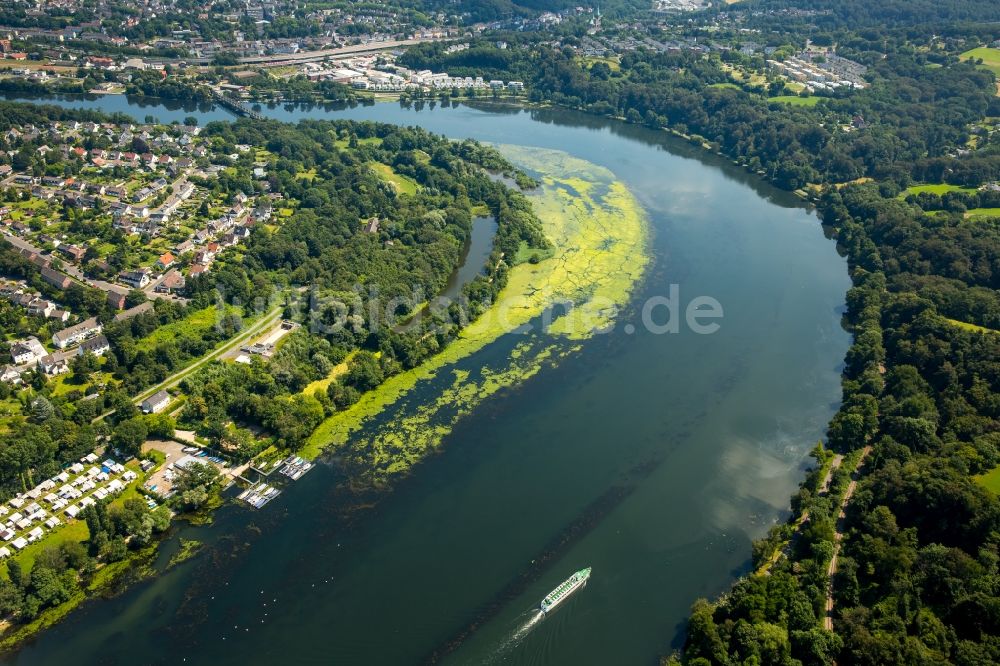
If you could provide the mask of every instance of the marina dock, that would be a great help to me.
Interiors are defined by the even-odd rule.
[[[281,468],[280,473],[293,480],[297,480],[314,467],[314,463],[305,460],[297,456],[292,456],[284,461],[285,465]]]
[[[279,490],[267,484],[259,483],[243,491],[238,497],[238,499],[257,509],[261,508],[280,494]]]

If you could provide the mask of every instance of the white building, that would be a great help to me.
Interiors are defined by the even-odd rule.
[[[18,365],[34,362],[47,354],[46,350],[36,337],[30,337],[24,340],[11,342],[10,351],[13,362]]]
[[[170,396],[165,390],[161,390],[142,401],[141,406],[142,411],[147,414],[160,412],[168,406],[171,400]]]
[[[88,338],[101,332],[103,328],[96,318],[90,318],[80,323],[65,329],[54,334],[52,338],[53,344],[60,349],[65,349],[67,346],[78,343]]]

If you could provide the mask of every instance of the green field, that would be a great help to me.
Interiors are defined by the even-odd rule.
[[[357,142],[360,145],[372,145],[377,146],[381,145],[382,139],[377,137],[370,137],[368,138],[359,138]],[[336,139],[335,144],[338,148],[345,149],[349,148],[349,139]]]
[[[803,106],[808,107],[815,106],[822,98],[814,96],[807,97],[803,97],[792,95],[785,95],[767,98],[771,102],[777,102],[797,106]]]
[[[1000,467],[998,467],[985,474],[975,477],[977,483],[996,494],[1000,495]]]
[[[709,87],[714,88],[731,89],[735,89],[739,90],[740,88],[739,86],[733,83],[729,82],[718,83],[710,84]]]
[[[979,47],[965,52],[960,56],[963,60],[971,58],[982,59],[982,67],[991,71],[1000,76],[1000,49],[985,47]]]
[[[947,318],[946,319],[950,324],[968,331],[987,333],[1000,333],[999,331],[978,325],[953,319]]]
[[[620,71],[620,61],[615,57],[587,56],[580,56],[577,59],[581,66],[589,69],[594,63],[601,62],[607,64],[611,71]]]
[[[552,249],[540,249],[530,247],[527,242],[521,241],[517,253],[512,260],[511,265],[518,265],[530,261],[532,257],[537,257],[539,261],[547,259],[555,254]]]
[[[965,213],[965,217],[970,219],[996,218],[1000,217],[1000,208],[973,208],[975,209],[970,209]]]
[[[398,193],[411,196],[416,194],[418,185],[412,178],[405,176],[396,173],[391,166],[378,162],[370,162],[369,165],[379,176],[393,185]]]
[[[334,380],[340,376],[347,373],[349,362],[357,352],[352,351],[348,355],[342,362],[333,367],[327,377],[311,382],[300,392],[304,395],[311,395],[317,390],[325,391]]]
[[[0,431],[6,430],[10,425],[12,421],[20,419],[22,414],[21,407],[21,403],[14,397],[12,396],[4,400],[0,401]]]
[[[138,350],[149,351],[153,350],[161,343],[174,340],[183,337],[198,337],[215,325],[218,315],[217,309],[213,305],[201,310],[197,310],[183,319],[161,326],[148,336],[135,342]]]
[[[23,570],[30,571],[36,557],[42,550],[53,547],[57,547],[64,542],[86,542],[89,538],[89,528],[84,520],[72,520],[59,526],[40,540],[28,546],[14,557],[21,565]],[[7,578],[7,569],[3,566],[2,571],[3,578]]]
[[[946,184],[923,184],[909,187],[902,192],[900,196],[904,198],[912,194],[915,195],[922,193],[926,193],[942,195],[948,192],[964,192],[971,193],[976,191],[976,188],[972,188]]]
[[[83,392],[87,389],[88,384],[84,383],[76,383],[76,378],[68,374],[62,374],[50,380],[50,385],[53,396],[60,396],[65,395],[75,390]]]

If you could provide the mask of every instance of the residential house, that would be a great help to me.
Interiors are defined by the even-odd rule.
[[[264,222],[270,219],[272,215],[272,205],[270,201],[262,201],[255,209],[253,214],[255,221]]]
[[[175,262],[175,258],[169,251],[159,257],[155,265],[159,270],[164,270],[172,266]]]
[[[63,309],[55,308],[45,316],[48,318],[61,322],[65,322],[69,319],[70,315],[70,311]]]
[[[160,293],[172,293],[183,290],[186,282],[184,277],[177,269],[172,269],[166,274],[154,290]]]
[[[141,402],[141,410],[147,414],[160,412],[168,406],[171,400],[170,395],[164,390],[160,390]]]
[[[46,266],[40,268],[42,280],[59,289],[64,290],[71,286],[72,281],[68,276],[63,273]]]
[[[53,376],[69,372],[69,359],[76,354],[72,351],[67,351],[63,352],[58,352],[47,355],[38,360],[37,365],[40,370],[47,375]]]
[[[121,309],[125,306],[127,295],[126,293],[113,290],[108,290],[107,295],[107,300],[110,306],[116,309]]]
[[[161,230],[160,225],[155,221],[151,219],[147,219],[141,221],[135,225],[135,230],[139,233],[146,236],[153,237],[158,236]]]
[[[117,219],[132,216],[133,212],[132,206],[126,203],[118,202],[111,205],[110,209],[113,215]]]
[[[62,254],[71,260],[78,263],[84,259],[86,252],[85,248],[70,244],[62,244],[56,249]]]
[[[114,320],[116,322],[124,321],[132,318],[140,314],[154,310],[153,309],[153,302],[147,301],[115,315]]]
[[[16,385],[21,383],[21,372],[12,366],[8,365],[0,369],[0,381],[7,383]]]
[[[78,348],[78,352],[81,356],[87,353],[93,354],[96,356],[101,356],[111,348],[107,339],[103,334],[100,334],[83,341]]]
[[[138,269],[140,270],[126,271],[119,274],[119,281],[135,289],[141,289],[147,286],[150,280],[148,269]]]
[[[12,359],[15,364],[20,365],[33,362],[46,355],[46,351],[40,342],[36,337],[30,337],[24,340],[11,342],[10,351]]]
[[[52,341],[55,346],[60,349],[64,349],[68,346],[81,342],[86,339],[102,332],[103,328],[96,318],[90,318],[80,323],[53,334]]]
[[[27,304],[27,311],[30,316],[37,316],[48,317],[55,311],[56,307],[54,303],[40,298],[35,298]]]
[[[159,226],[166,225],[169,221],[171,211],[165,207],[160,210],[151,213],[149,217],[149,223]]]

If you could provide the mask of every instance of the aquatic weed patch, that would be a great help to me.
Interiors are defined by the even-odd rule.
[[[444,440],[456,423],[492,395],[521,383],[580,348],[578,343],[613,323],[649,264],[647,221],[635,197],[608,170],[560,151],[501,145],[501,150],[515,165],[539,175],[542,185],[530,198],[553,250],[535,264],[528,261],[514,265],[496,303],[467,327],[443,351],[416,368],[395,375],[347,409],[330,417],[315,431],[301,454],[311,458],[330,448],[348,448],[343,453],[361,469],[368,469],[371,482],[380,483],[406,470]],[[461,362],[507,335],[524,335],[500,361],[464,367]],[[540,322],[551,317],[543,331]],[[416,387],[427,388],[416,397]]]

